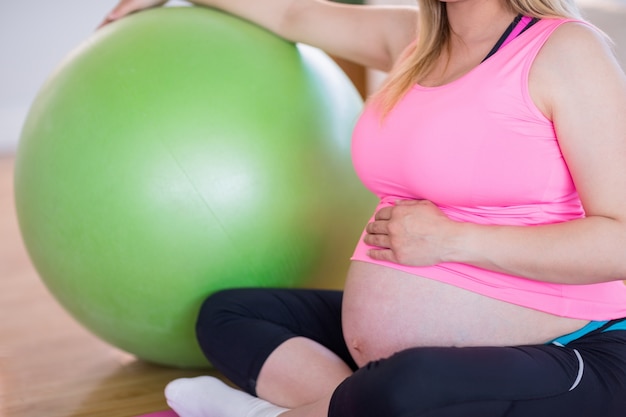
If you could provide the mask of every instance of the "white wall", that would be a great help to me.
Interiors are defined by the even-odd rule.
[[[64,0],[42,1],[0,0],[0,153],[13,150],[18,139],[19,133],[27,111],[40,86],[56,65],[72,48],[91,33],[112,6],[112,0]]]
[[[23,122],[29,107],[42,83],[66,54],[92,33],[105,15],[114,5],[117,0],[48,0],[44,1],[0,0],[0,154],[14,152]],[[579,0],[582,5],[588,18],[599,26],[615,39],[621,64],[626,68],[626,0]],[[414,0],[371,0],[378,3],[414,3]]]
[[[14,152],[26,114],[39,89],[47,77],[68,53],[91,34],[109,11],[116,4],[116,0],[48,0],[42,1],[0,0],[0,154]]]
[[[622,68],[626,69],[626,0],[577,0],[585,18],[607,33],[611,37],[615,44],[615,51]]]

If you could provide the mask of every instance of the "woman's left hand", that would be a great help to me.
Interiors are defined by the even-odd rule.
[[[364,240],[366,244],[377,247],[369,250],[368,255],[373,259],[414,266],[427,266],[437,264],[445,261],[447,255],[452,252],[451,243],[454,239],[454,226],[461,224],[450,219],[436,206],[432,202],[424,200],[400,200],[394,206],[384,207],[377,212],[374,220],[367,225]]]

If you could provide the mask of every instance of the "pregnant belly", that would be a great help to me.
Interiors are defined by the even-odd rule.
[[[343,305],[343,328],[346,341],[355,360],[361,366],[370,361],[382,358],[409,347],[426,346],[499,346],[545,343],[557,337],[574,331],[584,326],[587,321],[559,317],[490,298],[443,283],[374,264],[353,261],[346,282]]]

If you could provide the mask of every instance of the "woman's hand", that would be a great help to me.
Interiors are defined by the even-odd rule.
[[[169,0],[120,0],[118,4],[114,8],[105,18],[99,27],[105,26],[105,25],[117,20],[134,12],[164,5]]]
[[[454,228],[460,224],[449,219],[442,211],[429,201],[423,200],[403,200],[398,202],[393,206],[383,208],[376,213],[375,220],[367,225],[364,240],[367,244],[378,248],[371,249],[367,254],[374,259],[414,266],[425,266],[437,264],[445,261],[446,255],[452,251],[450,245],[455,232]]]

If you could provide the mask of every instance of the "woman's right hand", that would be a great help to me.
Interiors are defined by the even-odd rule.
[[[105,18],[99,27],[102,27],[110,23],[120,19],[132,13],[146,9],[164,5],[169,0],[120,0],[119,2]]]

